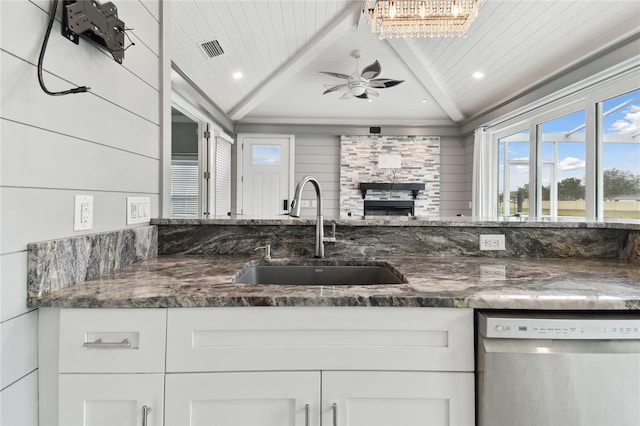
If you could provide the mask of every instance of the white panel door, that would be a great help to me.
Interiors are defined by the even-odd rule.
[[[329,426],[417,426],[474,425],[475,420],[474,401],[474,373],[422,372],[363,372],[322,372],[322,426]]]
[[[151,408],[146,415],[146,425],[151,426],[163,426],[163,374],[60,374],[59,379],[59,424],[67,426],[138,426],[143,424],[144,407]]]
[[[293,186],[291,172],[292,168],[293,136],[261,135],[243,135],[241,141],[242,172],[238,188],[242,191],[240,214],[247,218],[282,218],[287,209],[284,204],[284,200],[288,200]]]
[[[320,390],[320,372],[238,372],[227,373],[168,374],[166,378],[166,399],[165,426],[319,426]]]

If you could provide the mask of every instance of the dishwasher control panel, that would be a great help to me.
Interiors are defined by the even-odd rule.
[[[487,338],[532,339],[603,340],[640,339],[640,316],[625,318],[618,316],[594,316],[574,317],[570,316],[553,318],[539,317],[531,317],[511,315],[498,315],[479,313],[478,318],[479,333]]]

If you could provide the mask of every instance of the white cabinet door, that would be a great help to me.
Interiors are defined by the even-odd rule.
[[[152,409],[146,415],[148,426],[163,426],[163,400],[164,374],[60,374],[59,379],[59,424],[67,426],[138,426],[143,425],[144,407]]]
[[[474,377],[472,373],[424,372],[322,372],[322,426],[389,426],[474,425]]]
[[[319,426],[320,392],[320,372],[238,372],[236,373],[214,373],[170,374],[166,375],[166,401],[165,426],[306,426]]]

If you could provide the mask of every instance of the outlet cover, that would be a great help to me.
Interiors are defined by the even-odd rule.
[[[506,250],[505,243],[505,236],[502,234],[494,234],[492,235],[479,235],[479,248],[482,252],[482,250]]]
[[[127,197],[126,208],[127,219],[126,221],[127,225],[142,223],[150,222],[150,197]]]
[[[93,228],[93,196],[87,195],[75,195],[74,212],[74,231],[89,230]]]

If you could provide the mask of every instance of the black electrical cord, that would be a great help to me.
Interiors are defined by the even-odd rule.
[[[52,9],[46,33],[44,38],[39,57],[37,69],[38,79],[40,86],[45,93],[52,96],[59,96],[63,95],[88,92],[90,88],[86,86],[77,87],[73,89],[62,91],[52,92],[47,89],[44,82],[42,73],[44,57],[54,21],[58,3],[58,0],[53,0]]]

